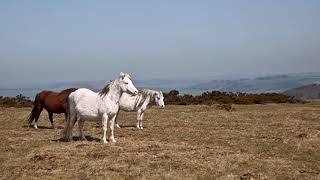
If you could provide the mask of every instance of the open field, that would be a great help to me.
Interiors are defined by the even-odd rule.
[[[31,108],[0,108],[0,138],[1,142],[0,151],[0,169],[1,179],[67,179],[175,179],[320,179],[320,102],[311,104],[279,104],[257,105],[235,105],[235,111],[229,112],[217,109],[213,106],[168,106],[164,109],[152,108],[147,111],[144,122],[145,129],[141,130],[134,128],[135,122],[135,113],[121,113],[119,117],[119,124],[124,127],[116,130],[117,144],[109,143],[105,145],[100,143],[101,129],[97,127],[97,122],[87,121],[85,125],[88,142],[78,141],[68,143],[61,140],[63,129],[47,129],[50,125],[47,115],[44,111],[39,121],[40,130],[24,127],[26,120]],[[64,116],[55,114],[54,118],[56,123],[63,128]],[[74,136],[78,136],[78,126],[74,130]]]

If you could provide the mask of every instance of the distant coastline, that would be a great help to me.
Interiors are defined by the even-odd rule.
[[[19,88],[15,89],[11,88],[13,89],[0,89],[0,96],[7,97],[14,97],[20,94],[21,94],[26,97],[31,98],[29,99],[33,100],[35,96],[40,90],[41,89],[35,88],[37,89],[27,88]]]
[[[26,97],[27,97],[31,100],[35,100],[34,99],[37,93],[43,90],[44,89],[36,88],[10,88],[6,89],[2,88],[4,89],[0,89],[0,96],[7,97],[14,97],[20,94],[21,94]],[[59,91],[58,89],[57,91]]]
[[[178,90],[181,95],[187,94],[198,95],[202,94],[203,92],[215,90],[217,91],[232,92],[258,93],[275,92],[283,92],[295,88],[312,84],[319,84],[320,80],[320,72],[312,72],[308,73],[293,73],[278,75],[257,77],[250,79],[219,79],[215,78],[211,79],[207,78],[199,79],[187,78],[183,79],[168,79],[136,80],[135,84],[138,89],[145,89],[143,88],[161,90],[164,92],[168,92],[171,90]],[[43,90],[47,90],[60,91],[67,88],[76,87],[81,87],[91,89],[97,91],[106,85],[106,81],[102,80],[100,81],[76,81],[72,82],[50,83],[41,86],[39,85],[34,88],[30,87],[24,88],[18,88],[4,87],[0,88],[0,96],[5,96],[14,97],[19,94],[21,94],[33,100],[37,93]]]

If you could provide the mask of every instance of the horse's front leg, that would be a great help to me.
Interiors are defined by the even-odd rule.
[[[140,125],[140,129],[143,129],[142,122],[144,114],[144,112],[142,112],[140,116],[140,122],[139,120],[140,124],[138,125]]]
[[[115,120],[115,124],[117,128],[121,128],[119,124],[118,123],[117,118],[118,120],[118,115],[120,110],[119,110],[116,115]]]
[[[53,120],[53,113],[49,111],[48,112],[49,119],[52,127],[52,129],[57,129],[57,128],[54,123]]]
[[[108,116],[105,112],[102,117],[102,124],[103,136],[101,140],[102,143],[108,143],[106,137],[107,131],[108,117]]]
[[[116,141],[114,137],[114,130],[115,120],[117,115],[115,114],[110,120],[110,131],[111,129],[110,137],[110,141],[114,143],[116,142]]]
[[[136,125],[136,126],[139,130],[140,128],[140,124],[139,120],[140,122],[141,109],[138,109],[136,116],[136,122],[137,120]]]
[[[142,124],[143,113],[144,113],[140,108],[137,112],[137,120],[136,127],[139,129],[143,129]]]
[[[68,115],[68,113],[66,112],[64,113],[65,117],[65,121],[67,121]]]

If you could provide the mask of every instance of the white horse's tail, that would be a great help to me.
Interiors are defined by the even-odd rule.
[[[70,137],[72,133],[73,125],[74,123],[72,122],[75,117],[76,117],[75,104],[73,95],[72,94],[74,93],[71,93],[68,98],[68,106],[67,119],[64,131],[64,136],[66,141],[70,141],[71,140]]]

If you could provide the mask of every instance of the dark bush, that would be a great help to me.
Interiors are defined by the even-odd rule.
[[[15,97],[6,97],[0,96],[0,107],[15,107],[19,108],[24,107],[32,107],[33,105],[33,101],[32,101],[28,98],[24,96],[21,94],[20,94]]]
[[[265,93],[257,94],[249,93],[245,93],[235,92],[237,93],[225,92],[215,91],[209,92],[205,92],[198,96],[186,95],[180,96],[179,91],[175,90],[171,90],[168,94],[164,93],[165,99],[165,104],[180,105],[188,105],[195,104],[193,105],[202,104],[208,105],[217,104],[254,104],[277,103],[302,103],[302,101],[296,99],[290,96],[278,93]]]
[[[234,109],[231,104],[220,104],[216,105],[216,108],[222,110],[231,111],[235,110]]]

